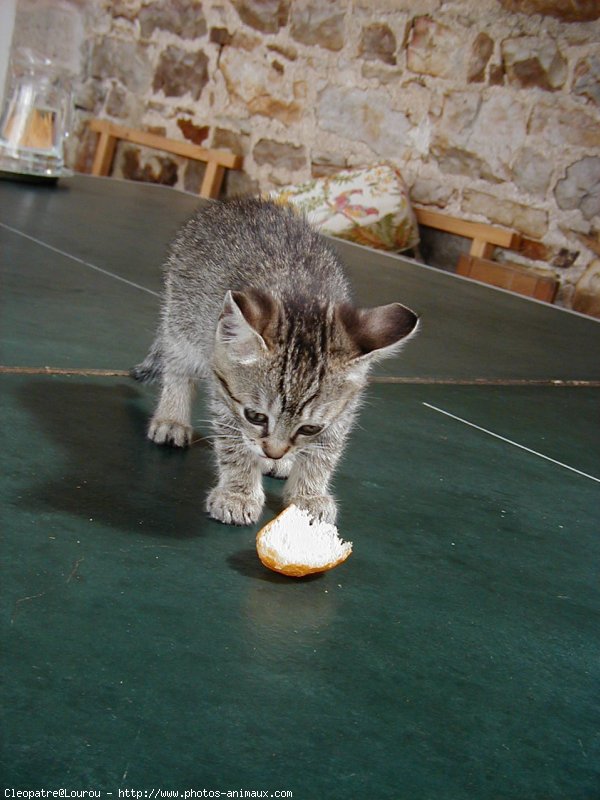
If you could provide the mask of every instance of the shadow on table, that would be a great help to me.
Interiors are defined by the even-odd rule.
[[[124,382],[108,384],[72,378],[45,378],[22,383],[16,391],[19,406],[26,408],[31,418],[31,430],[27,432],[32,446],[46,451],[37,457],[39,471],[50,476],[37,482],[34,476],[30,489],[19,502],[29,510],[60,512],[109,525],[127,532],[135,531],[172,538],[197,537],[215,523],[207,518],[203,509],[204,497],[214,479],[214,469],[208,440],[201,439],[189,450],[159,447],[146,440],[145,434],[150,408],[150,396],[135,386]]]

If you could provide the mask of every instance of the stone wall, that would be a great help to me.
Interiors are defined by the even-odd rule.
[[[588,310],[576,285],[588,292],[600,279],[598,232],[600,225],[600,4],[595,0],[289,0],[104,0],[80,7],[87,33],[76,96],[77,126],[69,157],[77,169],[89,170],[93,144],[82,123],[91,115],[242,154],[245,158],[245,173],[229,176],[227,192],[258,191],[328,173],[349,166],[389,159],[401,168],[415,202],[466,218],[510,226],[532,241],[515,260],[552,271],[561,278],[560,303]],[[116,173],[145,180],[158,180],[197,192],[202,170],[178,159],[128,146],[120,150]]]

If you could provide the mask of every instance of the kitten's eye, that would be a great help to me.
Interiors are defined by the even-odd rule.
[[[301,435],[309,436],[313,436],[319,434],[323,429],[323,425],[315,425],[307,424],[302,426],[298,429],[297,433]]]
[[[268,421],[268,417],[264,414],[253,410],[248,408],[244,408],[244,414],[245,418],[252,424],[258,426],[262,426],[266,425]]]

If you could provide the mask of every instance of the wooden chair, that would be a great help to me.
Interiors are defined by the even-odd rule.
[[[473,240],[468,254],[461,254],[456,267],[457,274],[520,294],[551,303],[555,300],[559,285],[557,279],[552,274],[518,264],[507,262],[496,262],[492,260],[495,248],[519,251],[532,242],[514,231],[496,227],[483,223],[476,223],[419,207],[414,207],[417,220],[420,225]]]
[[[207,165],[199,193],[201,197],[212,198],[218,197],[226,169],[241,169],[243,162],[243,157],[225,151],[208,149],[190,143],[167,138],[162,136],[117,125],[107,120],[93,119],[89,121],[89,130],[99,134],[91,174],[102,176],[110,175],[117,141],[122,140],[203,162]]]
[[[469,256],[481,258],[492,258],[495,247],[501,247],[506,249],[517,250],[521,242],[521,236],[512,230],[495,227],[487,224],[468,221],[448,215],[422,208],[414,207],[417,220],[420,225],[467,238],[472,240]]]

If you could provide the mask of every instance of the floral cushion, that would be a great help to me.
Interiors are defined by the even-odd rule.
[[[400,251],[415,247],[419,241],[418,225],[408,195],[408,191],[398,170],[387,164],[380,164],[373,167],[342,171],[333,175],[286,188],[270,194],[270,198],[281,204],[291,204],[304,212],[310,222],[324,233],[364,245],[383,250]]]

